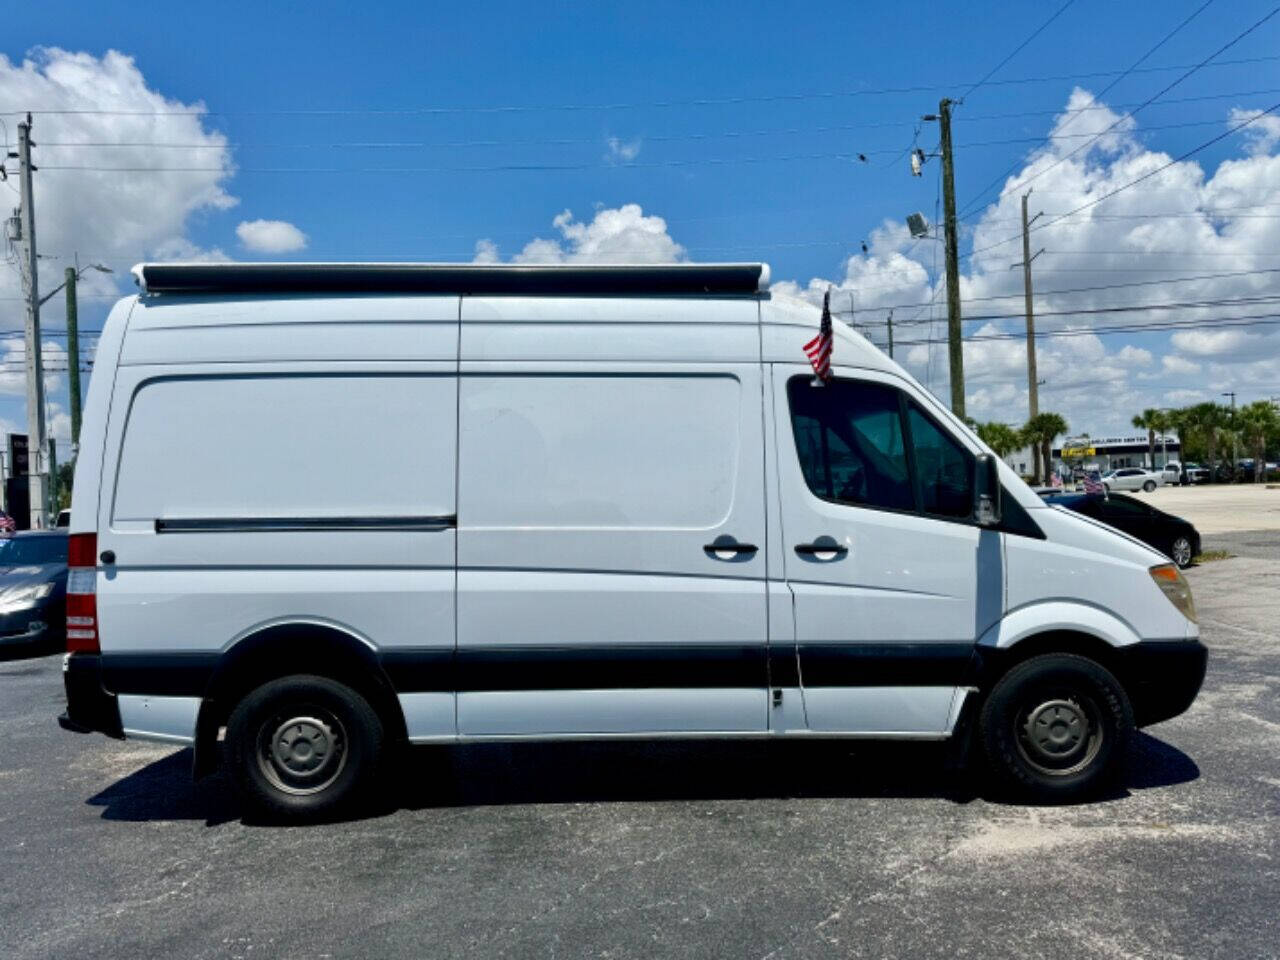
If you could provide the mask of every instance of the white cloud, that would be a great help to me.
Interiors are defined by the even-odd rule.
[[[1234,128],[1249,121],[1251,122],[1239,131],[1245,139],[1247,153],[1252,156],[1268,155],[1280,140],[1280,117],[1273,113],[1264,115],[1262,110],[1250,110],[1234,107],[1229,114],[1229,126]]]
[[[1235,328],[1224,330],[1204,330],[1180,331],[1172,334],[1171,341],[1175,348],[1189,354],[1204,357],[1236,353],[1251,341],[1256,342],[1260,339]]]
[[[259,219],[251,221],[243,221],[236,228],[236,233],[242,244],[250,251],[268,253],[280,253],[297,251],[306,248],[308,236],[288,221]]]
[[[1243,153],[1207,171],[1195,161],[1178,162],[1135,187],[1035,232],[1033,244],[1046,249],[1034,267],[1041,408],[1060,411],[1074,428],[1102,432],[1126,428],[1133,411],[1177,402],[1166,393],[1170,376],[1202,376],[1209,394],[1248,386],[1254,400],[1280,379],[1280,328],[1267,325],[1212,328],[1213,321],[1274,313],[1274,304],[1223,303],[1208,309],[1181,307],[1129,312],[1134,305],[1213,301],[1280,295],[1280,262],[1280,216],[1259,216],[1257,211],[1280,208],[1280,118],[1265,117],[1248,128]],[[1021,259],[1020,196],[1031,189],[1031,211],[1048,223],[1172,161],[1172,156],[1145,146],[1136,124],[1076,89],[1049,131],[1063,136],[1028,154],[1021,169],[1008,178],[996,200],[969,219],[974,256],[961,260],[960,286],[965,315],[993,317],[965,323],[965,332],[999,339],[971,340],[965,346],[967,413],[1021,423],[1028,410],[1021,271],[1008,268]],[[934,241],[913,242],[896,222],[886,221],[863,252],[854,253],[841,268],[833,302],[846,310],[847,288],[857,300],[855,320],[883,347],[888,305],[935,303],[933,307],[894,310],[896,356],[940,397],[948,397],[944,289],[932,263]],[[823,278],[804,285],[774,284],[817,302],[831,281]],[[1076,135],[1100,133],[1115,123],[1115,128],[1074,156],[1067,156],[1086,140]],[[1172,332],[1168,323],[1207,325]],[[1234,123],[1257,113],[1233,110]],[[1084,335],[1052,336],[1069,328]],[[1117,324],[1129,330],[1107,334]],[[1194,360],[1212,360],[1207,369]]]
[[[100,113],[37,112],[34,127],[38,229],[43,255],[68,258],[77,251],[96,259],[121,258],[118,263],[145,258],[163,244],[185,238],[189,221],[196,214],[226,210],[238,202],[224,188],[234,169],[225,134],[206,129],[203,103],[187,104],[150,89],[132,57],[113,51],[98,56],[42,47],[18,64],[0,54],[0,103],[33,106],[43,111],[112,111]],[[70,170],[57,167],[87,165],[120,169]],[[16,137],[15,119],[8,119],[10,140]],[[122,146],[75,147],[87,142]],[[90,278],[107,287],[111,284],[98,275]]]
[[[599,209],[590,223],[578,222],[570,210],[564,210],[553,219],[553,225],[561,235],[559,239],[537,238],[528,242],[511,260],[516,263],[674,263],[685,259],[686,249],[669,236],[665,219],[657,216],[646,216],[639,204],[627,204],[617,208]],[[487,239],[476,243],[475,263],[501,262],[497,246]]]
[[[1174,375],[1195,375],[1200,373],[1201,369],[1200,365],[1175,354],[1169,354],[1162,358],[1163,373]]]
[[[472,262],[479,264],[494,264],[500,262],[500,257],[497,245],[491,239],[481,239],[475,243],[475,254]]]
[[[606,161],[614,163],[626,163],[634,161],[640,153],[642,142],[639,138],[629,141],[625,141],[615,136],[611,136],[606,139],[607,152],[605,156]]]
[[[37,48],[19,62],[0,55],[0,102],[6,110],[31,108],[36,111],[33,131],[37,225],[41,257],[41,290],[46,292],[61,282],[63,269],[79,254],[81,263],[104,263],[114,274],[86,271],[79,285],[82,325],[97,299],[132,291],[128,267],[144,259],[226,259],[221,250],[203,248],[190,237],[189,228],[197,218],[217,215],[238,203],[226,187],[235,170],[225,134],[209,129],[204,104],[179,101],[152,88],[133,59],[114,50],[99,56],[53,48]],[[21,329],[24,322],[18,271],[0,268],[0,329]],[[40,310],[46,334],[64,328],[64,299],[59,294]],[[48,369],[66,368],[65,342],[50,338],[41,350]],[[22,377],[7,361],[0,376],[0,395],[23,396]],[[6,361],[23,358],[21,339],[0,343]],[[45,379],[50,396],[66,384],[60,373]],[[16,115],[4,117],[10,144],[16,139]],[[80,343],[85,357],[92,356],[95,341],[86,335]],[[17,198],[0,186],[4,214]],[[49,420],[56,433],[62,420],[54,413]],[[58,168],[87,165],[104,169],[76,170]]]

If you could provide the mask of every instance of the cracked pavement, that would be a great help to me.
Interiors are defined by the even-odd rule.
[[[0,663],[0,955],[17,960],[52,957],[703,957],[782,958],[899,957],[1243,958],[1280,956],[1280,569],[1273,556],[1244,556],[1204,565],[1189,572],[1212,660],[1204,692],[1189,713],[1141,734],[1126,789],[1108,800],[1076,806],[1031,808],[985,800],[978,785],[945,770],[937,747],[745,743],[502,745],[413,752],[386,809],[343,824],[285,828],[243,823],[225,777],[192,785],[188,751],[63,732],[53,722],[62,700],[58,657]]]

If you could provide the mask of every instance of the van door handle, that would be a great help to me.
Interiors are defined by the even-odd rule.
[[[723,536],[713,543],[705,544],[703,548],[708,554],[727,553],[741,556],[757,553],[758,548],[755,544],[739,542]]]
[[[842,556],[848,553],[848,547],[832,541],[830,542],[818,542],[803,544],[797,544],[794,548],[796,553],[805,556],[811,556],[819,554],[833,554],[837,556]]]

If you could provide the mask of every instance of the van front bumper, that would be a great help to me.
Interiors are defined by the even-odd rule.
[[[116,697],[105,690],[102,683],[101,658],[98,654],[74,653],[64,657],[63,671],[67,710],[57,718],[59,725],[64,729],[79,733],[99,732],[118,739],[124,738],[120,715]]]
[[[1199,692],[1205,676],[1208,650],[1200,639],[1186,641],[1144,641],[1122,649],[1121,678],[1133,706],[1136,725],[1142,727],[1175,717],[1188,709]]]

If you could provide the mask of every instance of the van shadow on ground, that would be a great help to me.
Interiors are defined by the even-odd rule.
[[[587,802],[644,802],[739,799],[933,797],[962,804],[986,795],[975,778],[948,765],[946,749],[939,745],[885,744],[671,741],[614,743],[494,744],[412,749],[402,758],[400,773],[389,781],[380,802],[358,818],[382,816],[400,809],[419,810],[442,807]],[[191,750],[177,751],[125,777],[87,800],[107,819],[129,821],[200,820],[211,826],[241,818],[241,810],[228,776],[220,774],[197,783],[191,781]],[[1121,799],[1132,791],[1171,786],[1199,778],[1196,762],[1175,747],[1146,733],[1139,732],[1126,786],[1103,800]]]

